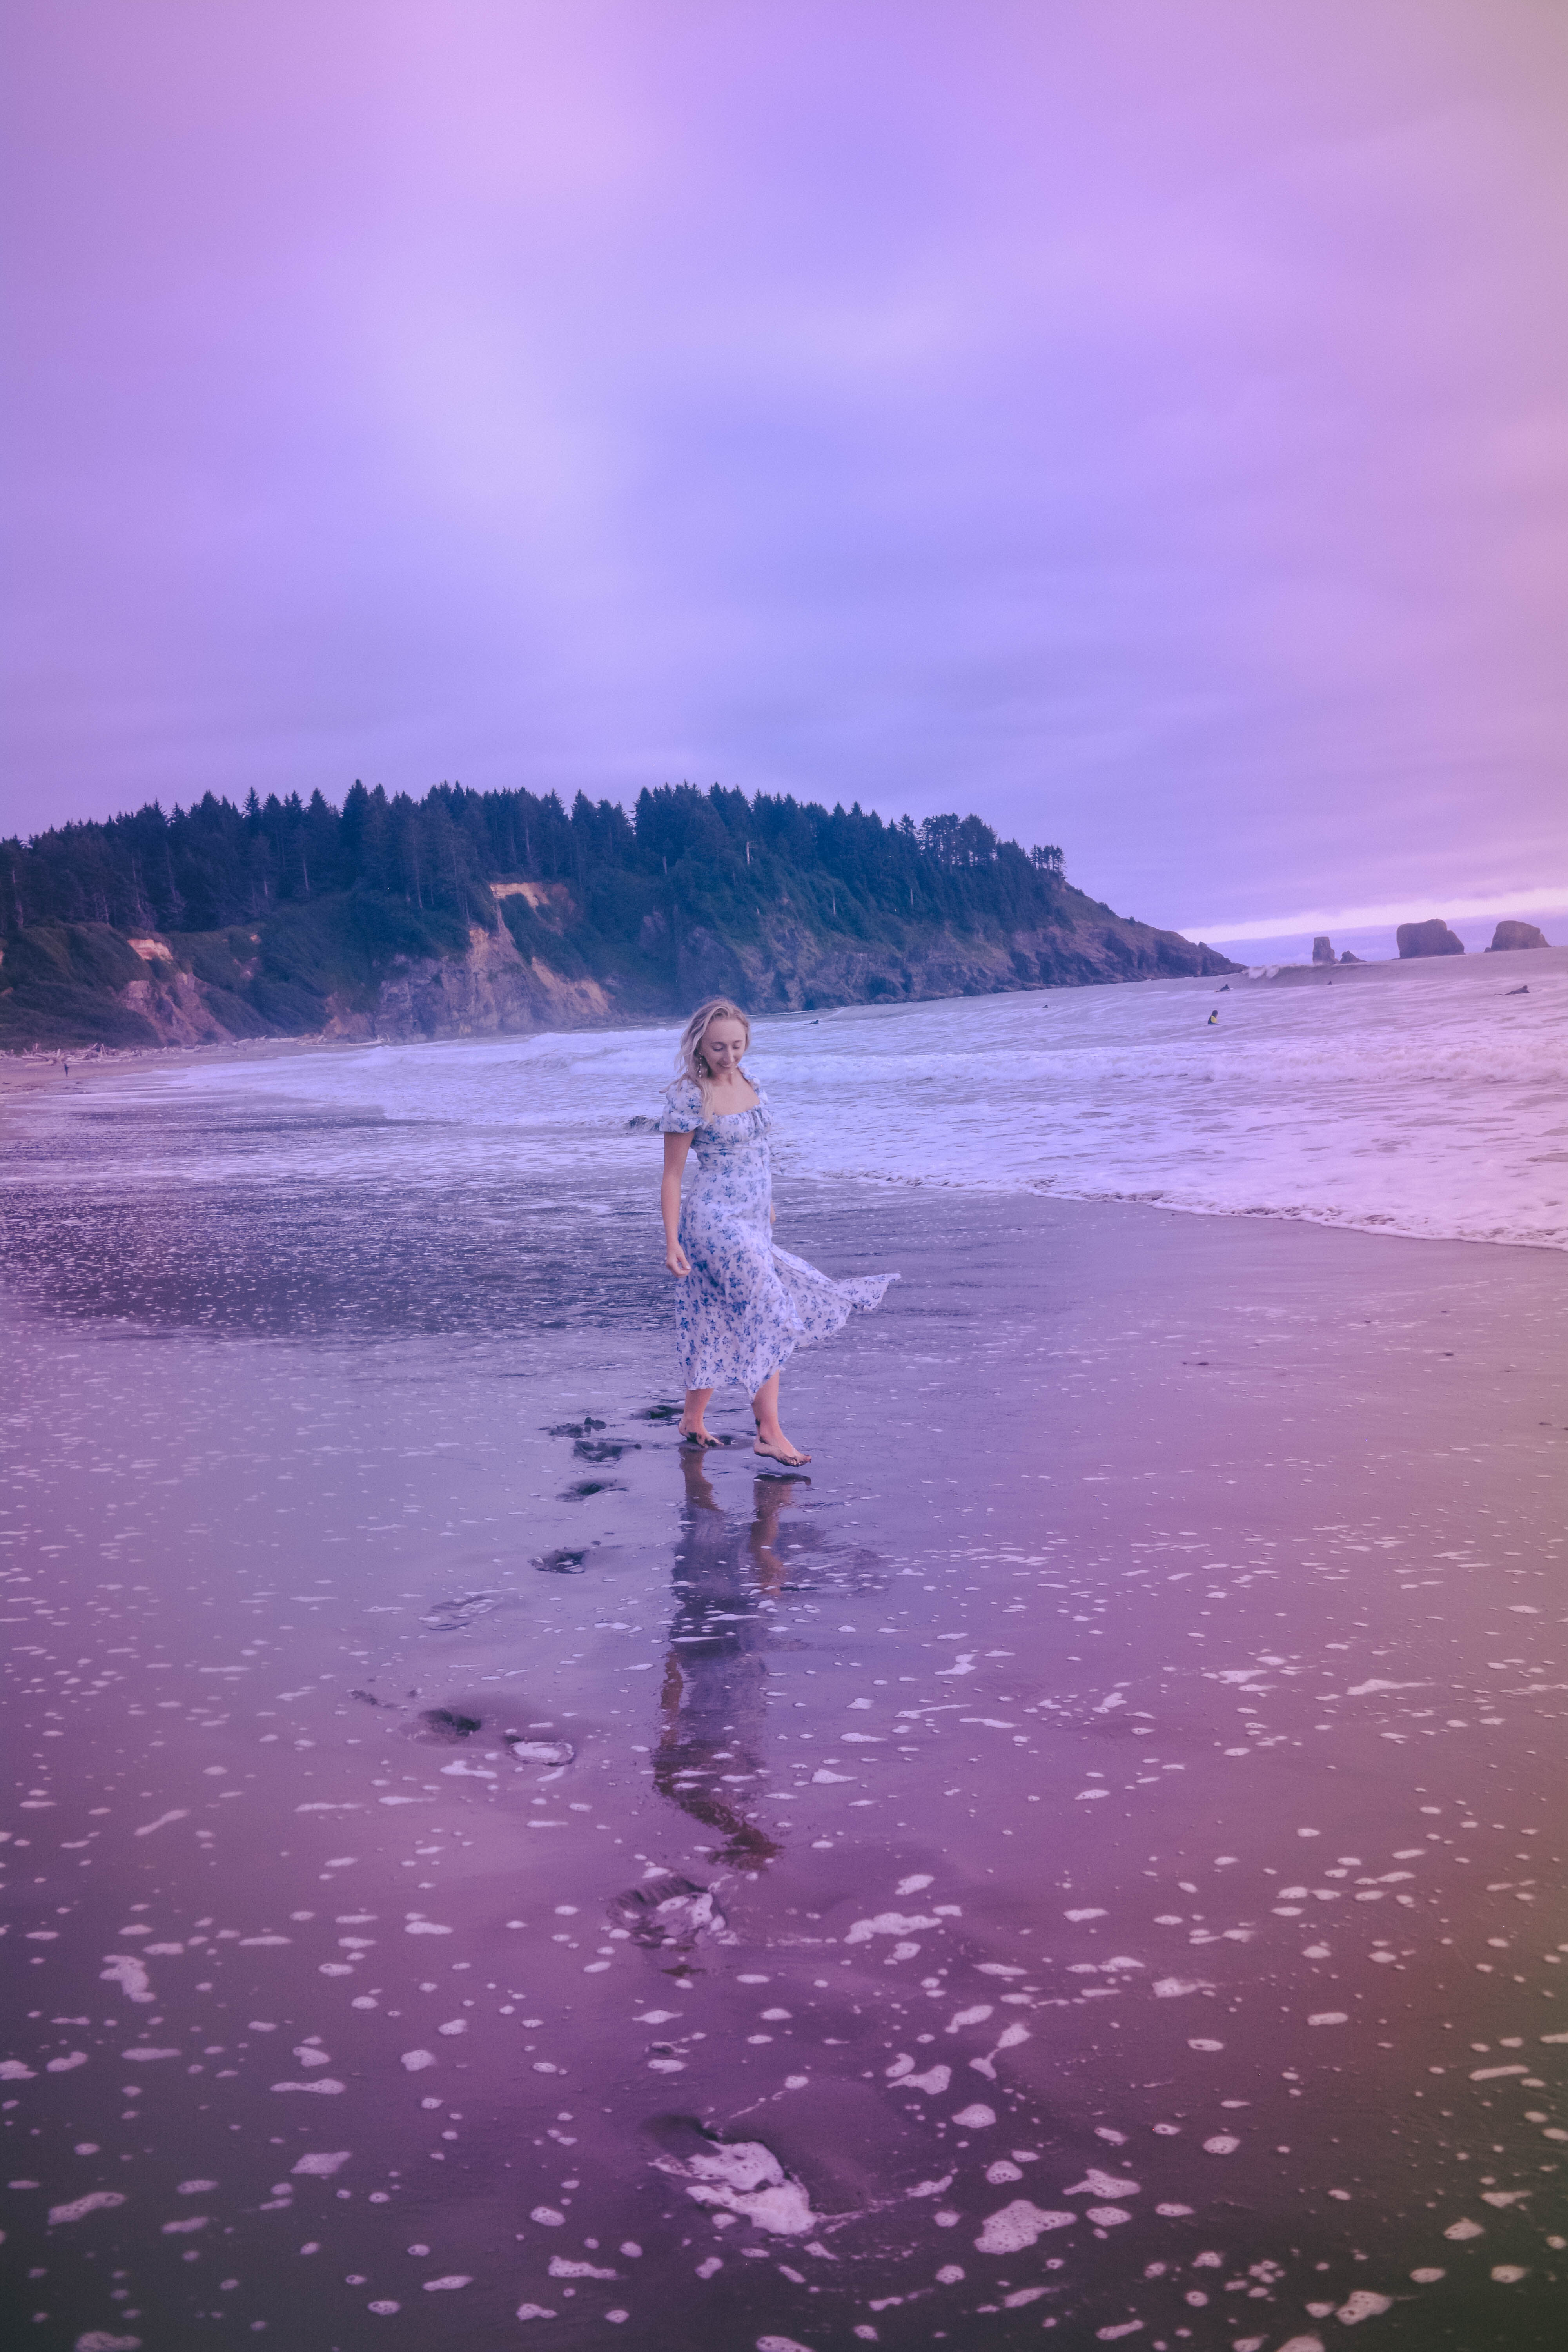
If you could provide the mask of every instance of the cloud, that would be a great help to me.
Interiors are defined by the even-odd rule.
[[[26,369],[11,404],[8,784],[0,831],[213,790],[529,784],[619,796],[682,775],[914,812],[973,805],[1008,834],[1064,843],[1074,876],[1125,910],[1167,923],[1198,904],[1230,938],[1254,905],[1383,906],[1568,867],[1558,764],[1568,705],[1557,637],[1568,573],[1568,261],[1560,234],[1568,25],[1519,0],[1476,17],[1396,0],[1384,6],[1073,10],[747,9],[595,0],[566,12],[466,0],[438,18],[411,0],[243,0],[208,16],[151,0],[132,19],[33,11],[14,40],[7,140],[16,227],[4,260]]]

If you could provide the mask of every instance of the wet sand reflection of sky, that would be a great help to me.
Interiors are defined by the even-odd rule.
[[[628,1208],[536,1202],[504,1246],[465,1253],[458,1207],[342,1186],[289,1209],[198,1186],[115,1202],[12,1198],[7,1235],[37,1247],[5,1310],[13,1473],[0,1525],[7,1635],[1,2134],[5,2294],[45,2352],[97,2334],[157,2346],[266,2330],[314,2352],[366,2341],[620,2343],[1014,2346],[1038,2340],[1268,2352],[1355,2324],[1399,2352],[1553,2352],[1561,2321],[1565,2053],[1561,1523],[1540,1517],[1561,1467],[1545,1332],[1552,1279],[1520,1255],[1088,1210],[879,1199],[876,1242],[907,1268],[891,1310],[791,1372],[809,1478],[755,1477],[743,1400],[717,1423],[741,1441],[700,1460],[676,1451],[657,1286]],[[794,1242],[831,1266],[865,1247],[862,1195],[785,1197]],[[543,1330],[536,1309],[563,1282],[578,1318]]]

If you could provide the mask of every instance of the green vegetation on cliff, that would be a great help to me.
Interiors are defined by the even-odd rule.
[[[431,1034],[675,1013],[704,988],[731,988],[757,1009],[1229,968],[1208,950],[1118,919],[1064,883],[1060,849],[1003,841],[976,816],[899,821],[773,796],[679,786],[643,792],[630,820],[617,803],[439,786],[420,802],[354,785],[339,812],[319,794],[236,805],[210,794],[187,811],[158,809],[0,844],[0,1044],[127,1044],[291,1033]]]

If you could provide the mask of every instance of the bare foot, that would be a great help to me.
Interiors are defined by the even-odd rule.
[[[689,1428],[683,1419],[679,1426],[679,1438],[682,1444],[704,1450],[716,1445],[721,1442],[710,1434],[700,1421]]]
[[[812,1457],[795,1447],[784,1436],[782,1430],[765,1436],[759,1428],[753,1449],[754,1454],[775,1461],[787,1468],[803,1467]]]

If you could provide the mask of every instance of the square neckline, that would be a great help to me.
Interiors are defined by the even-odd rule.
[[[744,1110],[723,1113],[716,1111],[710,1114],[710,1122],[715,1123],[719,1120],[753,1116],[763,1108],[763,1096],[762,1087],[748,1080],[756,1097],[754,1104]]]

